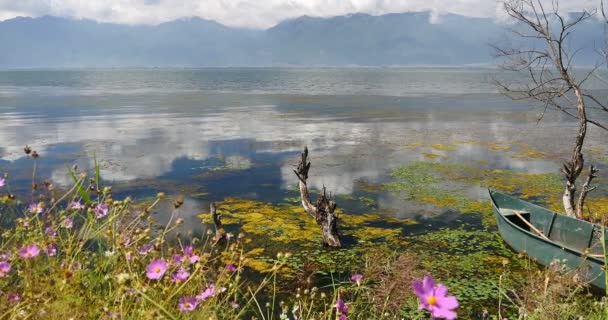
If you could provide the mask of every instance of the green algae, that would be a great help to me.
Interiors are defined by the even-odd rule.
[[[533,199],[542,201],[552,209],[558,208],[563,186],[560,175],[551,173],[543,174],[532,174],[520,173],[510,170],[501,170],[483,169],[457,164],[418,161],[396,169],[390,174],[395,180],[384,185],[387,190],[394,193],[407,195],[408,199],[430,204],[440,208],[453,208],[465,212],[482,212],[491,209],[488,202],[470,198],[463,192],[470,186],[493,189],[517,195],[525,199]]]

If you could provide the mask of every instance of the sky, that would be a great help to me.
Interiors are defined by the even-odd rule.
[[[501,17],[497,0],[0,0],[0,21],[20,16],[37,17],[47,15],[125,24],[156,24],[177,19],[195,16],[211,20],[215,20],[225,25],[250,28],[269,28],[286,19],[298,17],[303,15],[327,17],[355,13],[366,13],[376,15],[415,11],[431,11],[434,18],[449,13],[478,17]],[[597,7],[599,0],[561,0],[560,9],[564,11],[579,11],[583,8]],[[541,0],[549,5],[551,0]]]

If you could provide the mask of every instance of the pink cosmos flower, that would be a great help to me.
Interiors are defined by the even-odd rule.
[[[108,206],[105,204],[101,203],[96,206],[94,210],[96,218],[99,219],[103,218],[108,215],[108,210],[109,212]]]
[[[39,255],[40,251],[40,249],[37,245],[33,244],[31,245],[24,246],[19,250],[19,254],[22,258],[27,259],[33,258]]]
[[[33,203],[29,205],[28,210],[30,213],[39,214],[43,212],[44,210],[43,204],[40,202],[38,203]]]
[[[227,267],[228,271],[233,272],[235,272],[237,270],[236,266],[235,266],[232,264],[228,264]]]
[[[202,293],[196,296],[196,300],[197,300],[200,302],[205,300],[210,297],[212,297],[215,293],[215,289],[213,284],[209,286],[202,292]]]
[[[57,255],[57,246],[54,244],[49,244],[46,249],[46,252],[47,256],[52,257]]]
[[[0,254],[0,260],[10,260],[11,253],[10,251],[6,251]]]
[[[6,277],[10,271],[11,270],[11,266],[7,261],[4,261],[0,262],[0,278]]]
[[[69,207],[70,209],[79,210],[84,208],[84,205],[79,201],[72,201]]]
[[[139,254],[144,256],[151,252],[154,247],[152,244],[146,244],[138,250]]]
[[[0,187],[4,187],[6,182],[5,183],[5,179],[4,177],[0,177]]]
[[[60,226],[63,228],[67,229],[71,229],[73,226],[73,219],[69,218],[65,218],[61,223]]]
[[[181,268],[175,272],[172,276],[172,282],[182,282],[186,280],[187,280],[190,275],[190,274],[186,269],[182,268]]]
[[[45,228],[45,235],[50,236],[48,237],[54,238],[58,235],[57,234],[56,230],[52,227],[48,226],[50,227]]]
[[[178,265],[182,263],[183,259],[184,258],[180,255],[178,254],[174,254],[172,258],[174,263]]]
[[[359,274],[355,274],[351,276],[350,280],[354,282],[356,282],[357,286],[360,286],[361,282],[363,278],[363,275]]]
[[[146,274],[147,278],[155,280],[162,278],[167,269],[167,265],[164,261],[160,259],[157,259],[153,261],[146,267]]]
[[[179,299],[178,308],[180,312],[185,313],[189,312],[194,311],[197,306],[199,302],[196,298],[192,297],[185,296]]]
[[[440,284],[436,286],[432,277],[428,275],[424,277],[422,281],[415,281],[413,285],[414,290],[420,301],[419,308],[421,310],[425,310],[430,311],[433,318],[439,318],[449,320],[456,319],[457,316],[454,310],[458,308],[459,304],[455,296],[447,296],[448,290],[446,287]]]
[[[18,303],[21,299],[21,296],[17,293],[10,293],[7,295],[7,299],[9,303],[14,304]]]
[[[343,300],[339,298],[338,298],[335,305],[337,312],[341,314],[346,316],[348,313],[349,309],[349,305],[345,304]]]
[[[184,257],[185,259],[186,257],[190,264],[194,264],[200,260],[200,257],[193,252],[193,247],[190,245],[184,248]]]

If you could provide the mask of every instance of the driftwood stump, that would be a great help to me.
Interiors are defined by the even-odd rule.
[[[335,202],[331,200],[331,196],[328,198],[325,187],[317,200],[316,205],[311,202],[309,192],[307,185],[308,174],[311,164],[308,160],[308,150],[306,147],[302,153],[300,162],[294,171],[299,180],[299,188],[303,207],[315,220],[321,227],[324,245],[337,248],[341,248],[341,243],[337,226],[337,218],[334,212],[337,206]]]
[[[215,203],[212,202],[210,205],[210,211],[215,228],[215,235],[213,239],[213,244],[214,246],[226,238],[226,233],[223,227],[223,225],[221,221],[221,215],[217,213],[217,209],[216,208]]]

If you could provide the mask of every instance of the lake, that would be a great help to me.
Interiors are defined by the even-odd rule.
[[[487,202],[487,187],[496,188],[559,209],[561,182],[559,176],[560,163],[568,158],[577,124],[561,114],[549,111],[539,123],[541,110],[526,102],[515,102],[500,95],[492,82],[495,77],[518,79],[489,68],[368,68],[364,69],[300,68],[256,68],[244,69],[49,70],[0,70],[0,172],[10,172],[10,192],[26,194],[31,183],[32,161],[24,156],[23,147],[27,144],[40,153],[38,180],[50,180],[59,190],[73,183],[65,166],[91,170],[98,158],[103,179],[119,194],[145,202],[161,191],[173,196],[181,193],[186,198],[179,215],[186,220],[183,231],[199,235],[207,230],[199,215],[206,213],[212,200],[225,207],[229,230],[256,233],[262,221],[247,220],[247,212],[298,211],[297,179],[292,170],[304,146],[308,146],[312,163],[309,185],[316,191],[325,186],[335,198],[345,218],[372,215],[383,221],[363,220],[367,233],[351,224],[345,228],[348,248],[365,248],[365,243],[422,243],[421,247],[432,243],[439,252],[475,261],[477,252],[486,249],[485,255],[512,258],[495,237],[463,252],[442,246],[449,242],[459,243],[484,230],[495,231],[492,213]],[[606,169],[606,134],[592,127],[586,147],[586,159]],[[443,230],[457,230],[453,238],[423,238]],[[464,267],[451,285],[458,291],[457,280],[469,276]],[[598,198],[608,195],[605,185],[593,195]],[[156,214],[160,222],[166,220],[162,205]],[[319,248],[318,240],[311,238],[307,246]],[[272,246],[266,242],[267,252],[272,252]],[[489,294],[479,299],[492,300]]]

